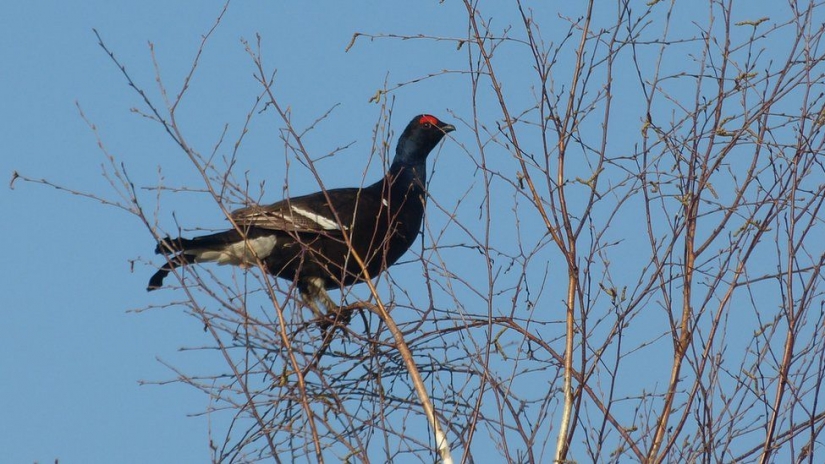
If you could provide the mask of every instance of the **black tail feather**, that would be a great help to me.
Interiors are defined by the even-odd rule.
[[[233,229],[226,231],[187,239],[182,237],[172,238],[168,236],[160,240],[155,249],[156,254],[165,255],[168,260],[151,278],[147,287],[148,292],[162,287],[164,279],[173,269],[195,263],[197,254],[193,250],[215,249],[219,250],[228,245],[242,241],[246,238],[251,239],[261,236],[271,235],[273,231],[252,227],[243,234],[237,230]]]
[[[194,261],[194,256],[183,253],[181,253],[169,257],[169,261],[161,266],[157,272],[150,278],[147,288],[147,291],[151,291],[156,290],[162,287],[164,278],[174,269],[190,264]],[[159,244],[157,249],[161,249],[160,247],[165,245]]]
[[[147,291],[151,291],[156,290],[162,287],[164,278],[175,268],[187,264],[185,258],[181,252],[184,250],[182,241],[186,239],[178,238],[173,240],[169,235],[159,241],[154,251],[156,254],[171,255],[168,262],[163,265],[150,279],[147,287]]]
[[[147,287],[147,291],[151,291],[156,290],[162,287],[163,281],[165,277],[169,274],[171,266],[166,264],[158,270],[150,279]]]
[[[212,234],[195,237],[191,239],[180,237],[173,239],[168,236],[160,240],[155,249],[155,254],[162,254],[166,255],[183,252],[193,249],[220,249],[227,245],[239,242],[245,239],[252,239],[261,236],[270,235],[274,232],[263,229],[252,227],[242,233],[234,229]]]
[[[179,237],[173,240],[169,235],[159,241],[155,249],[155,254],[162,254],[166,255],[180,252],[185,250],[184,241],[188,242],[189,240]]]

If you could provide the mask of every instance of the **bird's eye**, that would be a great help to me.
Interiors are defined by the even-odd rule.
[[[428,129],[432,127],[432,124],[428,122],[427,122],[425,123],[424,123],[423,127]]]

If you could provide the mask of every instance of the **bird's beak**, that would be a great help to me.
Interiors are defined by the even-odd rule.
[[[456,130],[455,126],[454,126],[450,124],[445,124],[439,127],[446,135],[448,133]]]

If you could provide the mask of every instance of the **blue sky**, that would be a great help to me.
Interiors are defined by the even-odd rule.
[[[175,293],[145,292],[154,242],[140,221],[118,209],[39,185],[17,181],[14,189],[0,188],[0,207],[8,225],[4,228],[5,258],[0,266],[2,316],[0,406],[0,444],[5,462],[205,462],[209,460],[207,397],[181,384],[155,385],[175,378],[167,363],[188,372],[210,371],[217,361],[210,353],[180,350],[210,343],[197,321],[174,306],[141,312],[136,310],[173,301]],[[155,102],[159,99],[149,42],[153,44],[162,79],[177,93],[201,41],[223,7],[222,1],[64,2],[44,1],[7,4],[0,19],[0,102],[1,175],[10,180],[14,171],[111,199],[114,191],[100,171],[107,161],[96,139],[144,185],[154,185],[160,165],[167,185],[197,185],[198,178],[180,151],[156,124],[129,110],[143,104],[98,44],[93,27]],[[265,65],[277,70],[275,89],[282,105],[290,107],[296,126],[304,127],[334,107],[330,116],[305,140],[310,153],[325,153],[350,144],[344,155],[318,165],[326,187],[353,186],[380,176],[381,165],[367,160],[381,107],[368,101],[379,89],[449,70],[466,69],[467,54],[452,42],[361,39],[346,52],[354,32],[404,34],[463,38],[467,35],[466,10],[457,2],[325,2],[235,1],[210,40],[178,116],[192,143],[207,153],[227,126],[228,140],[235,141],[261,87],[253,80],[254,66],[241,40],[254,44],[260,34]],[[428,111],[459,127],[436,156],[431,193],[449,207],[481,186],[471,158],[472,134],[461,122],[473,119],[469,83],[465,75],[449,73],[395,90],[392,129],[399,132],[412,115]],[[318,189],[309,175],[293,165],[287,173],[276,130],[264,117],[254,119],[235,172],[247,174],[254,186],[267,181],[262,194],[267,201],[279,200],[286,177],[293,192],[306,193]],[[165,195],[157,214],[159,224],[172,230],[177,222],[188,227],[218,228],[224,224],[218,209],[193,195]],[[557,7],[541,3],[535,13],[547,18],[543,39],[557,42]],[[530,89],[519,87],[519,68],[507,69],[508,96],[529,99]],[[515,21],[513,11],[490,5],[486,12],[501,26]],[[743,19],[771,12],[768,1],[752,2]],[[633,104],[634,89],[616,93],[616,106]],[[630,144],[617,133],[616,146],[629,150]],[[433,222],[444,223],[444,213],[433,212]],[[552,280],[548,292],[564,288]],[[481,110],[495,111],[494,101]],[[638,128],[638,118],[627,123]]]

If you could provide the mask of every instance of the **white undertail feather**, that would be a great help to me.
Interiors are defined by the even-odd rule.
[[[228,244],[221,250],[207,249],[196,249],[188,250],[188,253],[195,254],[195,262],[215,262],[220,265],[224,265],[228,264],[240,266],[252,266],[256,264],[258,259],[266,258],[273,250],[277,242],[276,236],[272,235],[270,236],[265,236],[234,243]]]

